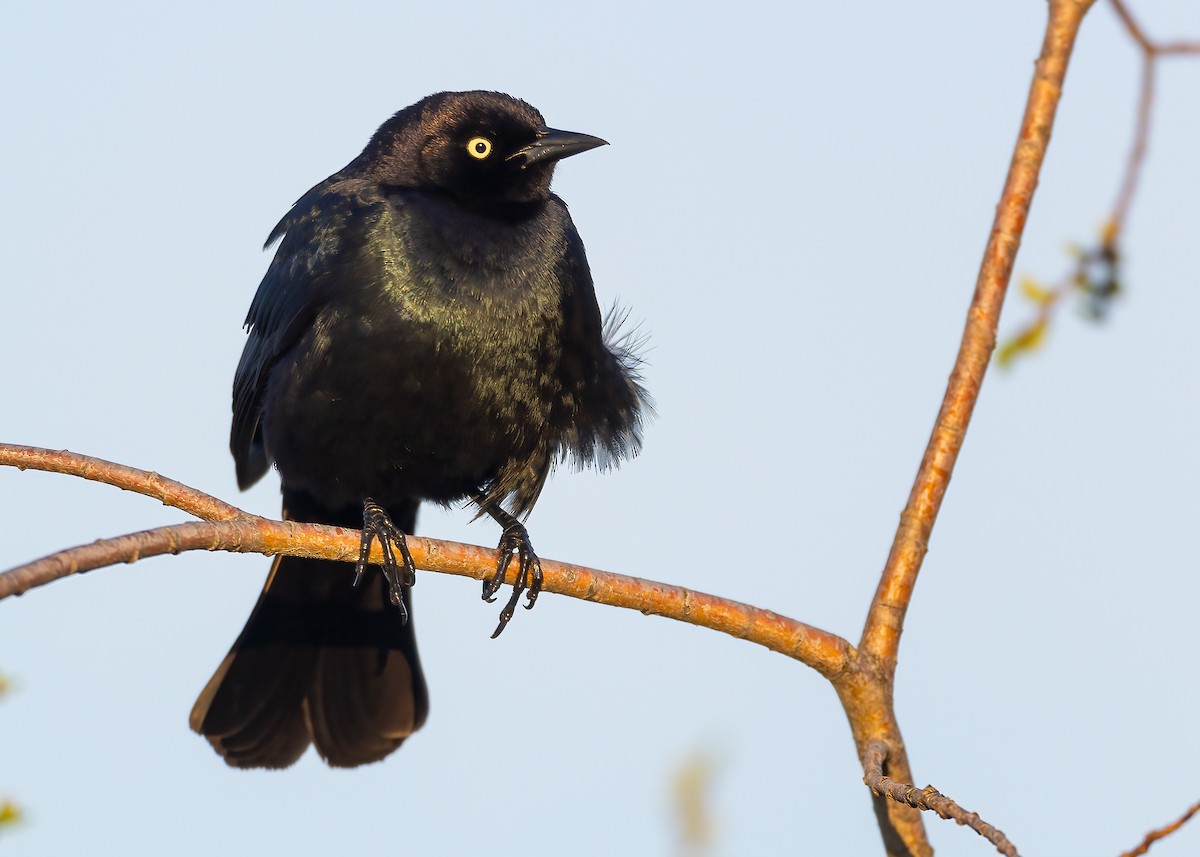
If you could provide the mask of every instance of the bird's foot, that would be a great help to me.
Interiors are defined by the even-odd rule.
[[[354,586],[358,585],[367,568],[371,548],[374,538],[379,539],[383,554],[382,570],[389,601],[401,611],[402,622],[407,622],[408,617],[403,598],[403,587],[415,585],[415,564],[407,545],[405,535],[394,523],[384,508],[368,497],[364,502],[362,535],[359,556],[355,569]],[[397,562],[395,552],[398,548],[404,566]]]
[[[512,595],[501,612],[498,625],[491,638],[497,637],[512,618],[522,593],[526,593],[527,601],[524,608],[529,609],[533,607],[542,588],[543,578],[540,562],[533,548],[526,528],[514,518],[506,515],[508,521],[502,521],[504,529],[498,548],[499,556],[496,572],[483,582],[483,599],[489,603],[494,601],[496,594],[504,582],[507,571],[515,553],[518,559],[518,572],[513,585]]]

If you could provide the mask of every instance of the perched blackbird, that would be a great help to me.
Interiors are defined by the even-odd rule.
[[[495,634],[509,621],[523,591],[531,608],[541,585],[541,568],[523,524],[553,466],[561,457],[604,467],[637,452],[646,400],[633,348],[600,315],[584,248],[563,201],[549,191],[556,161],[603,144],[598,137],[549,129],[533,106],[502,93],[439,93],[399,112],[381,126],[358,157],[302,196],[267,239],[281,243],[248,311],[248,339],[234,378],[231,447],[241,488],[254,484],[274,462],[281,476],[285,519],[363,528],[362,552],[353,577],[345,563],[277,557],[250,620],[194,706],[189,723],[232,766],[279,768],[295,763],[311,742],[329,765],[351,767],[383,759],[423,724],[429,707],[411,619],[414,568],[403,535],[413,530],[420,501],[448,504],[468,498],[503,527],[498,568],[483,587],[484,599],[493,601],[515,552],[520,572]],[[372,539],[378,536],[389,560],[381,572],[365,564]]]

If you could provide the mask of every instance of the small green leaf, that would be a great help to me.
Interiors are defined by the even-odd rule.
[[[1040,284],[1040,283],[1031,277],[1026,276],[1022,278],[1020,285],[1021,291],[1026,297],[1039,306],[1044,306],[1053,302],[1055,296],[1053,292]]]
[[[7,798],[0,800],[0,828],[9,825],[17,823],[21,820],[21,812],[18,806],[10,800]]]
[[[1002,367],[1008,367],[1016,357],[1031,352],[1040,346],[1044,341],[1048,326],[1046,318],[1041,318],[999,347],[997,354],[997,362]]]

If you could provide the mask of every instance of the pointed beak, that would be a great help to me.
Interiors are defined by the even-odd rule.
[[[590,135],[547,128],[541,128],[538,132],[538,138],[532,143],[514,153],[509,159],[519,159],[522,168],[541,162],[553,162],[604,145],[608,145],[607,141]]]

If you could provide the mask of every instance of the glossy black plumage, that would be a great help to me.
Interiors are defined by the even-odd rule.
[[[637,451],[645,399],[632,354],[606,337],[583,247],[564,203],[548,190],[556,160],[603,143],[596,138],[550,130],[533,107],[498,92],[436,94],[400,112],[381,127],[359,157],[302,196],[269,237],[281,243],[247,314],[249,337],[235,376],[231,446],[242,488],[256,482],[274,461],[283,483],[285,515],[293,519],[359,527],[369,497],[403,530],[412,533],[417,503],[472,499],[505,527],[502,551],[520,550],[521,576],[535,598],[541,572],[518,518],[530,512],[555,461],[567,455],[581,464],[614,462]],[[278,767],[292,763],[311,740],[330,764],[352,766],[384,757],[423,722],[428,705],[411,625],[390,604],[411,599],[409,575],[371,571],[359,587],[351,588],[352,567],[286,558],[277,561],[254,615],[194,708],[191,722],[233,766]],[[518,588],[502,616],[501,629],[517,600]]]

